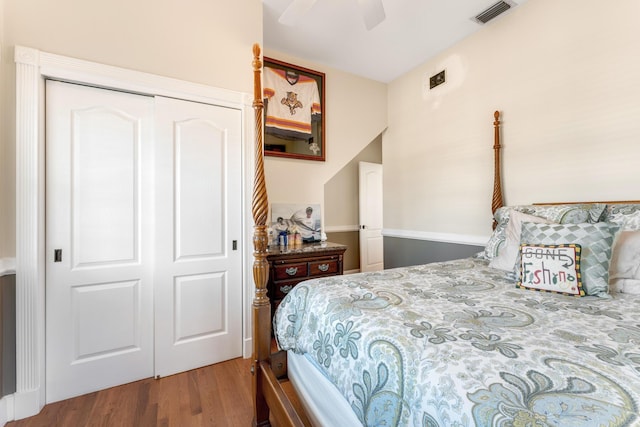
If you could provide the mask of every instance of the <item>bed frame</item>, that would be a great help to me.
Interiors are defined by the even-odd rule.
[[[268,276],[267,250],[268,240],[267,228],[268,202],[264,172],[263,145],[263,100],[261,80],[262,61],[260,48],[256,43],[253,47],[254,97],[253,106],[255,114],[255,170],[252,211],[255,226],[253,239],[254,249],[253,275],[255,286],[255,291],[252,307],[252,316],[253,352],[251,365],[254,413],[253,426],[270,426],[272,421],[277,427],[290,426],[304,426],[306,417],[297,412],[290,397],[285,391],[281,379],[286,377],[286,353],[282,352],[271,354],[271,309],[266,287]],[[492,212],[503,206],[501,179],[500,136],[500,128],[499,111],[494,112],[494,182],[492,202]],[[289,394],[292,388],[287,388]]]

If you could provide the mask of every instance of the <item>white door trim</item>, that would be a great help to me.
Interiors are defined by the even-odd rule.
[[[16,391],[14,395],[14,418],[19,419],[37,414],[45,404],[45,242],[44,115],[44,81],[48,78],[151,95],[158,95],[236,108],[242,111],[243,133],[242,137],[243,175],[243,248],[243,287],[245,295],[249,292],[246,272],[251,270],[252,240],[246,230],[253,223],[249,211],[251,192],[247,186],[253,182],[253,116],[250,112],[252,100],[250,94],[231,91],[141,72],[124,69],[44,52],[31,48],[15,46],[16,76],[16,318]],[[245,296],[243,308],[245,357],[251,352],[249,298]]]

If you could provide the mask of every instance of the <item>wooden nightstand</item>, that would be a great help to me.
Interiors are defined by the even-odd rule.
[[[271,302],[272,316],[280,302],[293,287],[302,281],[312,278],[339,275],[343,275],[343,256],[348,246],[329,242],[321,242],[285,247],[273,246],[268,248],[267,260],[269,264],[269,280],[267,284],[268,296]]]

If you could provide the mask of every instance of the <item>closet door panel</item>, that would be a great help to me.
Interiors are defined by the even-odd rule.
[[[156,227],[156,296],[155,303],[156,323],[156,375],[163,376],[241,356],[242,352],[242,275],[241,252],[238,244],[242,241],[241,182],[241,112],[234,109],[157,97],[156,102]]]
[[[46,256],[46,349],[47,403],[151,376],[153,372],[153,139],[153,98],[49,80],[46,85]]]

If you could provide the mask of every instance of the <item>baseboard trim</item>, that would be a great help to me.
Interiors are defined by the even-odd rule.
[[[23,392],[17,392],[13,395],[14,399],[14,419],[18,420],[21,419],[36,415],[41,411],[45,404],[40,388],[36,389]]]
[[[243,358],[250,358],[252,357],[253,349],[253,339],[251,338],[245,338],[243,341]]]
[[[14,399],[13,395],[8,395],[0,399],[0,426],[4,426],[7,422],[15,420],[14,411]]]

